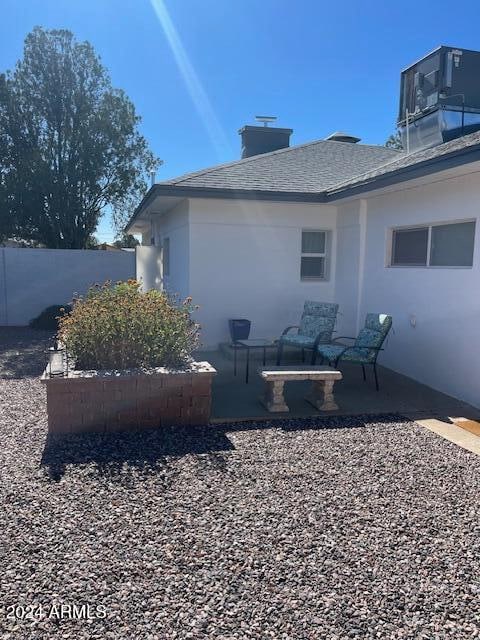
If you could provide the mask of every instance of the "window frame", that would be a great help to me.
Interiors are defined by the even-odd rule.
[[[452,220],[440,221],[429,223],[391,227],[388,231],[387,254],[386,266],[389,268],[402,269],[472,269],[475,261],[475,249],[477,229],[477,218],[468,218]],[[474,236],[474,245],[471,265],[430,265],[431,256],[432,228],[441,226],[445,226],[465,223],[475,223]],[[394,254],[394,248],[395,232],[400,231],[416,230],[417,229],[428,229],[426,264],[396,264],[393,262]]]
[[[323,282],[329,280],[330,239],[331,230],[323,228],[302,228],[300,234],[300,256],[299,273],[301,282]],[[309,277],[302,276],[302,259],[305,257],[324,258],[324,272],[323,276],[315,276]],[[323,253],[317,252],[313,253],[309,252],[303,252],[303,233],[323,233],[325,240]]]

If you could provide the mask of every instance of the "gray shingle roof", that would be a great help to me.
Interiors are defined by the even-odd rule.
[[[480,131],[453,140],[439,145],[435,147],[418,151],[407,155],[403,154],[388,161],[383,164],[369,170],[354,177],[349,177],[345,179],[341,179],[338,183],[328,188],[329,195],[366,183],[374,182],[377,179],[400,170],[415,166],[459,151],[465,151],[480,144]]]
[[[321,140],[296,146],[197,171],[160,183],[164,185],[228,189],[242,189],[253,190],[315,193],[324,191],[341,181],[349,179],[398,157],[400,152],[380,146],[366,145],[343,142]]]
[[[305,201],[334,202],[338,199],[409,179],[445,169],[480,160],[480,131],[431,148],[409,154],[382,147],[322,140],[217,166],[188,174],[154,185],[139,204],[126,228],[130,229],[132,225],[159,190],[170,195],[191,190],[190,195],[200,195],[200,191],[210,189],[209,195],[216,191],[223,197],[229,197],[229,191],[235,197],[268,199],[300,197]]]

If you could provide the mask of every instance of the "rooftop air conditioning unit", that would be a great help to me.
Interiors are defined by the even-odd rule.
[[[404,148],[410,152],[434,146],[480,129],[480,52],[442,46],[402,71],[398,124],[401,133]]]

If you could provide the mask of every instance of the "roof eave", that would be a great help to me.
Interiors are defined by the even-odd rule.
[[[334,189],[328,190],[325,194],[325,202],[331,202],[387,187],[392,185],[422,177],[441,171],[455,168],[462,165],[472,163],[480,160],[480,143],[469,147],[454,151],[448,154],[430,159],[405,167],[395,170],[381,176],[369,178],[362,182],[352,186],[346,185],[336,190]]]
[[[140,203],[136,208],[133,214],[128,222],[124,228],[124,233],[128,234],[130,231],[130,229],[134,223],[145,209],[152,198],[154,190],[155,185],[152,185],[143,198]]]
[[[325,192],[296,192],[263,190],[241,189],[233,189],[205,187],[197,187],[163,184],[156,184],[151,187],[138,206],[125,228],[125,232],[128,232],[135,222],[145,210],[153,199],[159,196],[173,196],[183,198],[209,198],[285,202],[323,203],[327,200]]]

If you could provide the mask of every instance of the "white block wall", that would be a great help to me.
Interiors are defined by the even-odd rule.
[[[135,253],[122,251],[37,249],[0,248],[0,325],[25,326],[44,309],[51,305],[69,303],[75,293],[85,293],[89,286],[95,283],[101,284],[107,280],[124,280],[135,277]]]

